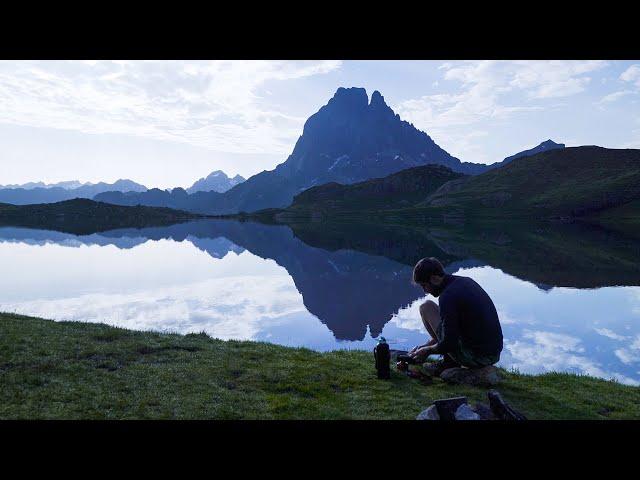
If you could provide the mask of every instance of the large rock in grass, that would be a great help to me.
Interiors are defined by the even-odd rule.
[[[454,415],[455,420],[482,420],[479,414],[472,410],[470,406],[466,403],[459,406]]]
[[[505,402],[500,393],[495,390],[490,390],[487,395],[488,395],[489,402],[491,410],[497,419],[504,420],[523,421],[527,420],[526,416],[517,411]]]
[[[487,387],[496,385],[501,381],[501,377],[499,371],[496,367],[491,365],[479,369],[459,368],[451,368],[444,371],[440,374],[440,378],[447,383],[452,384],[460,384],[476,386],[482,386]]]
[[[462,404],[467,404],[467,397],[453,397],[449,398],[436,400],[435,399],[434,404],[437,410],[439,418],[442,420],[456,420],[455,413]]]
[[[421,412],[416,418],[416,420],[440,420],[440,417],[438,413],[437,409],[435,405],[431,405],[431,406]]]
[[[416,418],[418,420],[441,420],[445,421],[478,420],[514,420],[518,421],[527,420],[525,416],[508,405],[496,390],[489,390],[487,395],[489,399],[489,406],[477,402],[475,407],[471,407],[468,403],[466,397],[455,397],[437,400],[429,407],[421,412]]]

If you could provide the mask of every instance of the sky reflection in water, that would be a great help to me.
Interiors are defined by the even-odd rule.
[[[252,231],[245,238],[257,239],[255,244],[243,238],[244,230],[254,227],[233,225],[224,236],[184,235],[176,241],[173,233],[162,239],[162,229],[77,236],[69,234],[8,227],[0,228],[0,264],[9,275],[0,275],[0,310],[63,320],[102,322],[127,328],[185,333],[204,331],[217,338],[256,340],[326,350],[341,348],[371,349],[381,332],[395,348],[407,348],[427,340],[417,310],[426,297],[410,281],[411,267],[381,256],[344,249],[329,251],[307,245],[282,227],[265,227],[257,233]],[[640,286],[587,289],[556,287],[546,290],[487,265],[460,268],[458,261],[452,273],[469,276],[479,282],[494,299],[504,331],[505,343],[500,365],[530,374],[553,370],[583,373],[635,385],[640,384]]]

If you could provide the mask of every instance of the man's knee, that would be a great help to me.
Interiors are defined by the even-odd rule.
[[[420,306],[420,313],[422,318],[424,322],[429,322],[430,325],[436,327],[440,320],[439,306],[435,302],[428,300]]]
[[[426,302],[420,305],[420,312],[421,316],[426,317],[432,316],[436,315],[439,316],[439,306],[434,302],[428,299]]]

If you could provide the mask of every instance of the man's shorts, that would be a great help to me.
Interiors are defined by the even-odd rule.
[[[447,354],[457,363],[468,368],[480,368],[497,363],[500,358],[500,354],[490,355],[480,355],[474,352],[464,345],[462,343],[459,338],[458,345],[452,351]],[[436,330],[436,332],[439,342],[443,337],[443,322],[441,321]]]

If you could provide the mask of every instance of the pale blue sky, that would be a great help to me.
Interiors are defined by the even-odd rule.
[[[464,161],[491,163],[549,138],[570,146],[592,144],[613,148],[640,148],[640,61],[284,61],[114,61],[0,61],[0,185],[41,180],[48,182],[76,179],[95,182],[126,178],[161,188],[187,185],[219,168],[231,175],[240,174],[246,177],[265,169],[269,170],[286,159],[302,131],[303,121],[325,104],[338,87],[363,86],[369,94],[378,89],[396,113],[430,135],[440,146]]]

